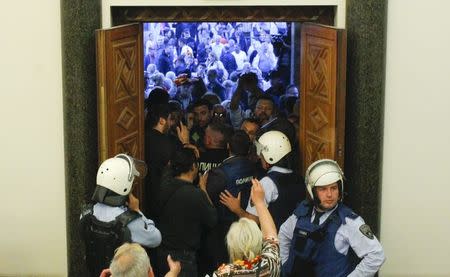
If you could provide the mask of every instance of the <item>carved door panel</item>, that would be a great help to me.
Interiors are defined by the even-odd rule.
[[[99,163],[119,153],[127,153],[138,159],[144,160],[144,105],[143,82],[143,59],[142,24],[132,24],[96,31],[97,57],[98,125]],[[133,191],[142,200],[142,190],[138,184]]]
[[[344,139],[345,131],[346,59],[346,31],[326,26],[311,24],[303,24],[301,31],[301,88],[300,137],[302,169],[303,174],[309,165],[318,159],[327,158],[335,160],[344,168]]]

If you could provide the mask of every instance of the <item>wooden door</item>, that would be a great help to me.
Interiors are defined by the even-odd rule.
[[[300,136],[302,169],[303,174],[309,165],[318,159],[327,158],[335,160],[344,168],[344,145],[345,125],[346,65],[346,34],[345,30],[320,25],[305,23],[301,29],[301,89]]]
[[[127,153],[138,159],[144,160],[144,114],[143,71],[143,57],[142,24],[131,24],[113,28],[96,31],[97,58],[98,128],[99,163],[119,153]],[[133,191],[142,200],[141,185],[137,185]]]

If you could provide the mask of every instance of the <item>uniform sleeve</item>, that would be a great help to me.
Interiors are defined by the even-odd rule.
[[[341,227],[338,232],[342,229],[341,235],[347,239],[349,245],[361,260],[354,270],[347,276],[353,277],[362,276],[360,277],[374,276],[376,272],[380,269],[385,260],[385,257],[383,249],[379,241],[374,235],[361,217],[354,219],[346,218],[346,224]]]
[[[269,177],[265,177],[260,180],[260,181],[265,193],[265,202],[267,207],[270,203],[275,201],[278,197],[278,191],[275,184],[274,183]],[[250,199],[246,209],[247,212],[256,216],[258,216],[256,211],[256,207],[252,205]]]
[[[141,216],[140,218],[134,220],[127,225],[131,233],[131,237],[132,241],[140,244],[147,247],[152,248],[159,246],[161,242],[161,235],[160,231],[156,228],[154,223],[152,220],[148,219],[140,212]]]
[[[292,215],[281,225],[278,236],[280,247],[281,261],[283,265],[288,259],[294,230],[298,219],[295,215]]]

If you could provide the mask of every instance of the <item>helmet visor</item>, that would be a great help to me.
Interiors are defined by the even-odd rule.
[[[336,182],[341,181],[342,181],[342,177],[340,173],[338,172],[329,172],[321,176],[317,179],[313,185],[315,187],[320,187],[330,185]]]
[[[133,159],[133,165],[134,163],[133,172],[134,176],[138,177],[141,179],[145,178],[145,175],[146,177],[148,171],[146,163],[144,161],[136,159]]]
[[[254,144],[256,147],[256,153],[258,156],[262,153],[260,152],[267,151],[267,146],[264,145],[260,143],[256,140],[255,139]]]
[[[147,172],[147,167],[145,162],[141,160],[136,159],[126,154],[121,154],[114,156],[117,158],[121,158],[125,160],[129,163],[130,169],[129,173],[128,180],[131,181],[136,177],[142,179],[146,176]]]

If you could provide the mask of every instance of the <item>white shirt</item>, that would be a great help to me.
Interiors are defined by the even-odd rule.
[[[247,61],[247,56],[245,52],[241,50],[238,54],[236,51],[231,52],[233,53],[232,54],[235,58],[235,59],[237,66],[237,70],[242,70],[245,62]]]
[[[161,242],[161,235],[160,231],[156,228],[154,223],[151,219],[147,219],[140,211],[141,217],[134,220],[130,222],[127,226],[129,228],[131,235],[131,240],[144,246],[152,248],[159,246]],[[96,203],[93,208],[93,215],[99,220],[104,222],[108,222],[114,220],[117,216],[121,214],[127,210],[127,208],[123,206],[119,207],[114,207],[106,205],[102,203]]]
[[[278,192],[276,184],[273,181],[270,177],[266,176],[260,180],[260,181],[265,193],[265,200],[266,206],[271,203],[275,201],[278,197]],[[292,170],[289,169],[276,166],[272,166],[268,171],[268,173],[273,171],[287,174],[288,173],[292,173]],[[256,211],[256,207],[252,205],[250,199],[246,209],[247,212],[256,216],[258,216]]]
[[[358,257],[362,259],[355,269],[347,276],[354,277],[361,276],[359,277],[374,276],[386,259],[385,257],[383,249],[379,241],[375,236],[371,239],[367,237],[360,231],[360,227],[365,224],[364,220],[360,217],[354,219],[348,218],[345,219],[346,223],[341,225],[336,232],[334,243],[336,250],[343,255],[347,255],[350,246]],[[279,231],[280,253],[283,265],[287,261],[294,231],[298,218],[293,214],[282,224]],[[338,206],[322,215],[318,224],[322,224]],[[311,223],[315,215],[315,210],[313,210],[313,214],[311,217]]]

